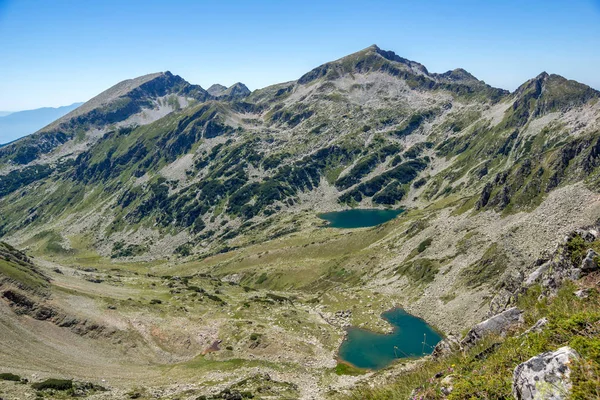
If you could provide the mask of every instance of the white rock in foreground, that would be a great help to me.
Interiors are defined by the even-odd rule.
[[[570,347],[565,346],[553,352],[548,352],[535,356],[516,367],[513,376],[513,394],[516,399],[521,400],[553,400],[568,399],[572,386],[570,380],[570,362],[579,358],[579,354]]]
[[[491,334],[504,335],[509,328],[518,323],[522,323],[522,311],[514,307],[512,307],[474,326],[467,334],[461,342],[462,346],[469,348],[486,335]]]

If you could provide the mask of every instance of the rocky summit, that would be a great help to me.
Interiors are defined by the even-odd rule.
[[[600,199],[600,91],[545,71],[512,91],[492,87],[461,68],[434,74],[423,65],[374,46],[315,68],[295,80],[251,91],[241,82],[228,87],[216,83],[207,90],[167,71],[122,81],[39,131],[0,148],[0,397],[77,396],[92,398],[244,399],[531,398],[594,398],[600,381],[598,268]],[[424,320],[445,337],[431,357],[404,358],[378,371],[356,368],[337,356],[349,326],[385,333],[391,328],[380,314],[398,307]],[[397,218],[373,227],[346,229],[330,227],[318,214],[353,209],[403,209]],[[434,350],[424,339],[423,354]]]

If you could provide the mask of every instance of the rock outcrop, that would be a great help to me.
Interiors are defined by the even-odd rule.
[[[459,337],[454,335],[449,335],[439,342],[435,347],[431,355],[435,358],[442,357],[451,354],[456,351],[462,349],[461,342]]]
[[[536,356],[517,366],[514,372],[513,379],[513,387],[512,391],[514,396],[517,400],[549,399],[556,400],[569,398],[570,391],[572,387],[570,380],[571,369],[569,364],[574,360],[579,358],[578,352],[569,347],[562,347],[553,352],[547,352]]]
[[[522,322],[522,311],[515,307],[509,309],[486,320],[474,326],[461,341],[461,345],[466,348],[472,347],[476,343],[483,337],[490,334],[499,335],[504,335],[507,331],[509,329],[515,325]]]
[[[580,268],[582,272],[587,273],[592,272],[598,270],[598,265],[597,261],[598,253],[591,249],[588,249],[587,253],[583,260]]]

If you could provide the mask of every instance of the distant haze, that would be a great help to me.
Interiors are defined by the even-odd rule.
[[[68,106],[53,108],[48,107],[31,110],[21,111],[9,113],[10,112],[0,112],[0,144],[5,144],[27,135],[35,132],[83,104],[84,103],[75,103]]]

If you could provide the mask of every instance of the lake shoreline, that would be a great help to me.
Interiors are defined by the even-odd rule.
[[[393,364],[399,360],[408,361],[418,359],[430,355],[437,343],[443,339],[444,335],[430,325],[423,319],[409,313],[401,307],[394,307],[382,313],[380,317],[392,326],[392,333],[381,333],[362,328],[351,326],[345,328],[345,335],[336,353],[335,361],[361,370],[372,371],[380,370]],[[432,344],[428,344],[428,336],[433,338]],[[365,352],[364,348],[371,348],[371,353]],[[419,345],[423,346],[419,353],[418,349]],[[420,340],[421,333],[425,334]],[[379,346],[374,345],[379,342]],[[353,340],[356,344],[351,343]]]
[[[404,212],[404,209],[378,209],[372,208],[368,209],[351,209],[339,211],[335,211],[322,213],[318,213],[317,217],[328,222],[324,227],[325,228],[352,229],[374,227],[382,224],[394,219]]]

